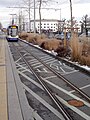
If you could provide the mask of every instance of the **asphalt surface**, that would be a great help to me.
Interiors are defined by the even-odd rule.
[[[22,55],[29,61],[31,65],[38,74],[40,76],[41,76],[48,86],[49,87],[52,89],[53,89],[53,93],[56,93],[56,95],[60,101],[64,104],[64,106],[70,113],[72,117],[76,120],[89,120],[90,118],[90,105],[86,99],[80,95],[66,83],[62,81],[53,74],[49,69],[42,65],[36,59],[31,56],[28,55],[30,54],[25,53],[25,50],[21,48],[18,44],[19,43],[15,43],[15,46],[21,50]],[[29,104],[31,108],[35,110],[35,113],[40,117],[39,119],[51,120],[55,119],[56,120],[60,119],[61,115],[59,113],[52,111],[56,109],[55,105],[54,105],[45,92],[40,84],[34,76],[27,66],[20,57],[15,50],[12,44],[14,43],[9,43],[12,54],[15,61],[16,66],[22,83],[25,90],[25,94]],[[78,87],[85,93],[89,96],[90,96],[90,92],[89,94],[90,88],[90,76],[85,73],[82,72],[78,69],[73,68],[75,67],[71,67],[66,64],[65,63],[54,58],[54,57],[47,54],[39,51],[39,50],[32,47],[27,44],[23,43],[24,42],[19,42],[26,50],[31,51],[35,56],[41,60],[43,60],[45,64],[46,64],[53,69],[63,76],[76,86]],[[68,104],[68,101],[72,100],[75,99],[82,101],[85,104],[83,105],[78,107],[72,106]],[[48,106],[47,104],[48,102]],[[35,115],[34,117],[36,117]],[[38,120],[38,117],[37,118]]]

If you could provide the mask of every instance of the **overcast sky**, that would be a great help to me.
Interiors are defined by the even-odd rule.
[[[50,18],[53,19],[60,19],[60,15],[63,20],[63,18],[68,19],[70,19],[70,13],[69,0],[51,0],[54,1],[47,6],[43,6],[46,7],[56,8],[54,9],[56,10],[42,10],[42,20],[43,18],[46,19]],[[0,0],[0,21],[3,25],[4,27],[8,26],[8,23],[9,25],[11,19],[11,15],[9,14],[19,14],[20,9],[12,8],[13,9],[7,7],[13,7],[20,6],[20,4],[21,0],[20,1],[18,0]],[[72,0],[73,10],[73,15],[77,20],[78,18],[78,20],[82,18],[84,14],[85,16],[87,13],[89,17],[90,15],[90,0]],[[36,11],[36,19],[38,19],[39,18],[38,11]],[[33,11],[32,9],[32,14],[31,19],[33,19]],[[27,14],[24,11],[26,10],[23,10],[23,15],[24,13]],[[21,4],[22,7],[25,4]],[[62,10],[57,10],[57,9],[61,9]]]
[[[4,6],[5,7],[9,5],[13,5],[17,3],[18,4],[18,2],[21,2],[19,0],[0,0],[0,6]],[[84,4],[84,3],[90,3],[90,0],[72,0],[73,3],[81,3],[81,4]],[[58,1],[60,3],[66,2],[66,3],[69,2],[69,0],[51,0],[51,1]],[[23,0],[22,1],[23,1]],[[25,0],[24,0],[25,1]],[[27,1],[27,0],[26,0]]]

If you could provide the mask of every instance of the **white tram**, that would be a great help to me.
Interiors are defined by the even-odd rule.
[[[6,39],[9,41],[18,41],[18,37],[19,39],[18,34],[18,26],[16,25],[12,25],[8,26],[7,30],[7,34]]]

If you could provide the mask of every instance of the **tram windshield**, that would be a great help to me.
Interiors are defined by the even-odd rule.
[[[18,27],[16,26],[9,26],[8,29],[8,35],[12,36],[13,37],[17,36],[18,32]]]
[[[13,36],[13,37],[17,35],[17,29],[16,28],[12,28],[11,31],[11,36]]]

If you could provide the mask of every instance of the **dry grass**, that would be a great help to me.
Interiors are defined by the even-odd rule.
[[[22,39],[27,41],[31,43],[40,45],[43,41],[45,41],[46,36],[44,34],[40,35],[35,33],[36,34],[32,33],[29,33],[24,32],[20,33],[19,37]]]
[[[82,56],[81,55],[78,61],[81,65],[85,65],[90,66],[90,54],[88,57]]]
[[[26,40],[27,36],[28,38],[28,33],[26,32],[21,32],[23,33],[19,33],[19,38],[24,39],[22,40]]]
[[[20,35],[20,39],[21,38],[31,43],[36,44],[47,50],[51,50],[49,51],[54,50],[56,50],[58,47],[62,42],[60,40],[54,39],[48,39],[45,34],[40,34],[42,35],[31,33],[21,33]]]
[[[56,51],[56,50],[62,43],[62,41],[55,39],[51,39],[44,41],[41,45],[41,47],[47,50],[53,51],[52,50]]]
[[[70,45],[72,50],[71,55],[71,57],[72,61],[76,61],[83,65],[83,64],[86,65],[90,66],[90,38],[85,37],[85,36],[79,39],[76,33],[73,33],[70,41]],[[32,43],[35,44],[36,44],[43,48],[47,50],[51,50],[49,51],[53,50],[55,51],[62,46],[62,41],[55,39],[48,39],[44,34],[42,35],[32,33],[28,33],[24,32],[19,35],[21,39],[27,40],[27,41]]]
[[[83,39],[80,38],[81,43],[80,41],[79,43],[79,39],[76,33],[73,33],[71,40],[71,45],[72,53],[71,57],[72,61],[76,61],[83,65],[87,65],[90,66],[90,38],[85,37],[85,36],[81,38]]]
[[[74,61],[77,61],[78,60],[79,52],[79,51],[78,38],[76,33],[72,33],[71,42],[70,40],[71,44],[72,53],[71,57],[73,58],[70,58]]]

